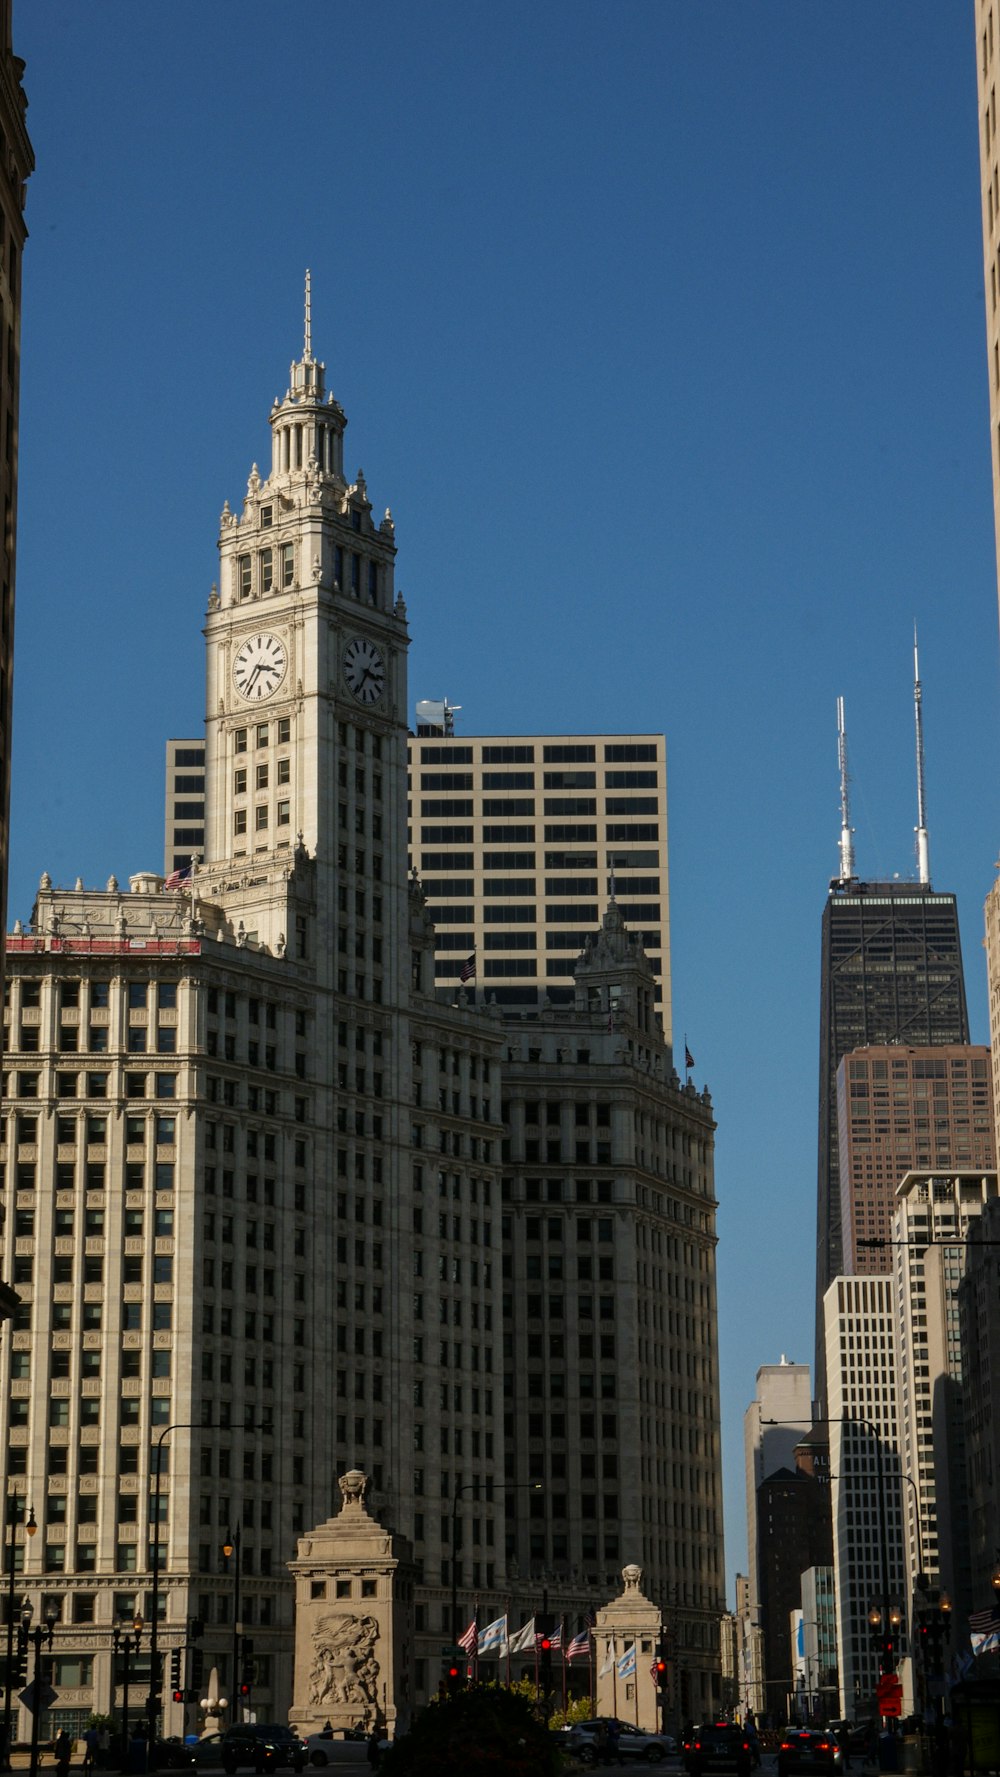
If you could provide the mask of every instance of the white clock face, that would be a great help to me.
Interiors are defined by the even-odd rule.
[[[353,638],[346,646],[343,659],[343,667],[346,684],[354,696],[364,704],[372,704],[381,698],[385,688],[386,678],[386,666],[382,655],[374,643],[364,638]]]
[[[253,635],[241,644],[233,663],[233,682],[239,695],[250,701],[263,700],[273,695],[283,681],[287,668],[287,651],[281,639],[270,632]]]

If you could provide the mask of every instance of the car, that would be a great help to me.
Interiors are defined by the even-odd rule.
[[[367,1742],[368,1736],[363,1729],[345,1729],[336,1736],[331,1728],[306,1736],[305,1740],[306,1754],[309,1764],[320,1769],[331,1763],[343,1763],[343,1758],[333,1749],[344,1746],[345,1742]]]
[[[780,1739],[777,1756],[778,1777],[791,1777],[791,1773],[840,1773],[843,1765],[843,1756],[835,1733],[831,1730],[798,1729],[789,1731]]]
[[[155,1740],[153,1746],[152,1756],[153,1762],[151,1768],[161,1770],[189,1770],[194,1768],[196,1762],[193,1753],[193,1749],[178,1737],[173,1736]]]
[[[728,1722],[723,1721],[695,1726],[685,1739],[682,1750],[684,1766],[690,1777],[702,1777],[703,1773],[717,1771],[736,1771],[739,1777],[750,1777],[753,1761],[753,1751],[750,1737],[742,1728]]]
[[[220,1768],[223,1762],[222,1755],[222,1744],[224,1736],[221,1732],[213,1732],[201,1736],[189,1749],[196,1767]]]
[[[597,1717],[567,1725],[561,1732],[561,1745],[585,1764],[591,1764],[606,1756],[608,1727],[617,1719],[619,1735],[619,1748],[622,1756],[640,1758],[651,1764],[660,1763],[676,1750],[676,1743],[671,1736],[654,1731],[646,1731],[614,1717]]]
[[[220,1749],[223,1768],[230,1777],[240,1768],[249,1768],[259,1773],[285,1768],[300,1772],[304,1769],[307,1757],[306,1744],[282,1724],[241,1723],[230,1726],[223,1735]]]

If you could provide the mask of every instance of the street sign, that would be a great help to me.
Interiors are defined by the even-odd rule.
[[[441,1656],[446,1659],[451,1660],[459,1660],[467,1658],[465,1649],[456,1645],[446,1645],[441,1650]]]
[[[19,1694],[19,1700],[33,1713],[51,1708],[58,1698],[58,1692],[45,1680],[39,1685],[34,1679]]]

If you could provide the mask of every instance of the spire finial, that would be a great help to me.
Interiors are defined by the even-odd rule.
[[[914,692],[918,809],[918,824],[916,830],[916,841],[918,872],[918,879],[921,884],[930,884],[929,862],[929,839],[926,823],[924,763],[922,716],[922,690],[919,671],[917,627],[914,621]]]
[[[305,320],[304,343],[304,360],[309,361],[312,355],[311,350],[311,273],[308,268],[305,273]]]
[[[850,881],[855,875],[853,836],[850,824],[846,733],[844,707],[844,700],[841,695],[837,700],[838,746],[838,759],[840,776],[841,830],[839,845],[840,857],[840,881]]]

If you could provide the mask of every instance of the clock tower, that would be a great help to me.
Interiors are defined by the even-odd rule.
[[[311,352],[310,278],[306,276],[304,355],[291,368],[289,388],[270,410],[271,464],[265,479],[254,463],[240,512],[223,507],[219,539],[220,575],[207,614],[206,785],[206,853],[197,878],[198,895],[219,905],[236,935],[314,965],[316,982],[358,997],[383,999],[383,973],[393,958],[392,932],[405,930],[406,836],[406,619],[393,585],[395,542],[391,514],[375,523],[363,473],[348,484],[342,467],[346,414],[325,386],[325,367]]]

